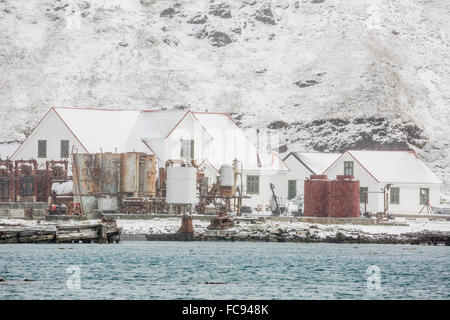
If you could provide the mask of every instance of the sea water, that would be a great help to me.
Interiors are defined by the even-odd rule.
[[[450,299],[450,247],[437,246],[379,245],[220,242],[141,242],[112,244],[22,244],[0,245],[0,278],[5,279],[0,284],[0,299],[252,299]]]

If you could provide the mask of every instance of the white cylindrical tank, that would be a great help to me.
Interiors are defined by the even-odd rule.
[[[70,194],[73,193],[73,183],[72,181],[68,181],[66,182],[53,182],[51,187],[52,191],[52,194],[54,191],[58,195]]]
[[[219,181],[221,186],[230,187],[230,186],[234,186],[234,171],[232,166],[230,165],[222,165],[219,172],[220,172],[220,176]]]
[[[196,180],[196,168],[192,167],[167,167],[166,190],[166,203],[173,204],[195,204],[196,200],[196,189],[197,185]]]
[[[237,161],[237,159],[234,163],[235,165],[235,169],[237,173],[241,173],[243,169],[243,163],[241,161]]]
[[[117,210],[118,206],[117,205],[117,198],[115,197],[102,197],[97,199],[98,206],[98,210],[106,211],[110,211]]]

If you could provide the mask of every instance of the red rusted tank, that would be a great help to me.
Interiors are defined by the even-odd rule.
[[[331,181],[331,205],[330,216],[340,218],[356,218],[360,217],[359,198],[359,180],[354,180],[352,176],[338,175],[335,180]]]
[[[315,217],[328,217],[330,213],[331,183],[328,179],[326,175],[311,175],[309,180],[305,180],[304,185],[304,216]]]

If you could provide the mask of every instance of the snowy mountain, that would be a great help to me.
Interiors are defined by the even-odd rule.
[[[230,113],[242,128],[257,128],[280,137],[275,146],[285,153],[291,150],[342,151],[347,148],[398,149],[413,149],[447,184],[445,188],[450,194],[450,127],[450,1],[414,0],[397,1],[353,0],[264,1],[248,0],[223,1],[101,0],[30,0],[24,1],[0,0],[0,141],[21,140],[51,106],[109,107],[136,109],[183,108],[187,106],[196,111],[222,111]]]

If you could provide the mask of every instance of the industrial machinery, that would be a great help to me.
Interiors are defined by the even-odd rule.
[[[69,180],[68,175],[68,160],[53,160],[51,161],[46,161],[45,166],[45,170],[37,170],[37,201],[44,202],[48,200],[48,198],[52,193],[52,187],[53,183],[59,183],[66,182]]]
[[[37,202],[37,170],[38,166],[36,160],[15,160],[15,184],[16,190],[15,194],[17,202],[23,201],[24,202]]]
[[[219,171],[220,175],[209,191],[204,192],[204,187],[200,187],[201,191],[199,195],[199,203],[197,212],[204,213],[204,209],[208,206],[212,204],[216,207],[225,206],[224,212],[229,212],[236,211],[238,216],[241,215],[242,201],[243,198],[251,198],[247,195],[242,195],[243,184],[242,173],[242,162],[235,159],[232,165],[222,165]],[[199,184],[205,184],[202,180]],[[240,185],[238,187],[238,181]]]
[[[154,203],[156,192],[156,159],[154,155],[150,155],[140,152],[115,153],[107,152],[106,153],[86,154],[77,153],[72,155],[73,159],[74,193],[75,201],[80,203],[81,207],[83,213],[88,213],[100,207],[105,208],[106,211],[113,211],[119,208],[128,213],[150,213],[148,203]]]
[[[14,202],[14,175],[13,162],[10,160],[0,160],[0,202]]]
[[[272,192],[272,200],[275,204],[275,208],[273,209],[272,210],[272,215],[276,215],[277,216],[281,215],[281,210],[278,204],[277,197],[274,190],[275,190],[275,187],[273,183],[270,183],[270,187]]]
[[[207,228],[207,229],[212,230],[221,230],[228,229],[234,226],[234,219],[228,216],[227,212],[220,210],[222,211],[218,211],[216,217],[212,219],[210,224]]]
[[[150,204],[149,200],[145,197],[125,197],[122,201],[122,209],[125,213],[130,214],[144,214],[150,212],[151,212]],[[101,210],[100,205],[99,206],[99,210]]]
[[[64,160],[56,161],[46,161],[44,170],[39,170],[37,161],[33,159],[31,160],[16,160],[14,163],[10,160],[0,160],[0,202],[47,202],[52,193],[52,185],[56,183],[66,183],[69,181],[68,172],[68,161]],[[69,184],[72,185],[71,181]]]

